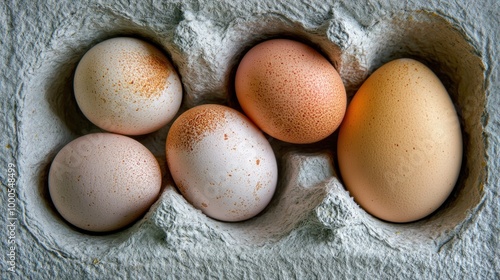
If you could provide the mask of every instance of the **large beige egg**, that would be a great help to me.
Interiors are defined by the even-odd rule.
[[[155,157],[145,146],[133,139],[125,136],[108,133],[95,133],[80,137],[70,142],[59,151],[51,164],[48,181],[50,196],[56,208],[63,218],[75,226],[88,231],[103,232],[116,230],[126,226],[133,222],[143,215],[156,200],[159,194],[162,177],[159,165]]]
[[[260,130],[242,114],[235,110],[225,106],[209,104],[195,107],[185,112],[176,119],[169,131],[166,143],[166,153],[168,166],[175,182],[184,197],[194,206],[210,217],[224,221],[240,221],[248,219],[260,213],[268,204],[273,196],[277,181],[277,162],[271,146]]]
[[[362,85],[349,105],[339,132],[338,145],[338,158],[341,174],[346,187],[355,200],[368,212],[381,219],[393,222],[409,222],[423,218],[435,211],[447,198],[455,186],[461,167],[463,147],[461,131],[458,116],[448,93],[436,75],[422,63],[411,59],[398,59],[384,65],[374,72]]]
[[[172,120],[179,108],[182,100],[182,85],[175,69],[168,59],[159,49],[145,41],[133,38],[119,37],[104,41],[94,46],[83,56],[76,69],[74,77],[74,91],[77,104],[86,117],[93,123],[103,129],[111,132],[128,135],[138,135],[150,133],[162,127]]]
[[[346,107],[346,92],[342,81],[338,73],[331,63],[315,49],[303,43],[286,39],[273,39],[261,43],[255,46],[247,52],[239,64],[235,78],[235,91],[239,102],[246,115],[264,131],[273,137],[287,142],[301,144],[317,142],[332,134],[339,126],[345,113]]]

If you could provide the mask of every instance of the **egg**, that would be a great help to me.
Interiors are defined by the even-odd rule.
[[[235,77],[235,90],[237,98],[245,114],[262,130],[273,137],[286,142],[297,144],[303,144],[317,142],[331,135],[340,125],[346,110],[346,94],[344,85],[338,73],[331,63],[317,51],[308,45],[297,41],[285,39],[272,39],[261,43],[250,49],[244,56],[238,66]]]
[[[164,126],[171,121],[178,111],[182,100],[182,85],[174,67],[161,51],[149,43],[139,39],[124,37],[119,37],[106,40],[92,47],[82,58],[78,64],[74,76],[74,92],[77,103],[84,115],[93,123],[99,127],[110,132],[128,135],[138,135],[150,133]]]
[[[415,221],[427,216],[439,208],[453,190],[460,172],[463,152],[462,137],[458,116],[449,95],[438,77],[427,66],[415,60],[402,58],[392,61],[377,69],[362,85],[352,99],[339,132],[337,149],[339,166],[345,186],[356,202],[369,213],[383,220],[400,223]]]
[[[151,152],[144,146],[135,140],[126,136],[109,133],[94,133],[82,136],[70,142],[57,153],[50,167],[48,179],[49,193],[55,207],[64,219],[78,228],[94,232],[106,232],[120,229],[132,223],[145,213],[156,200],[159,194],[162,178],[158,162]]]
[[[231,222],[242,221],[253,217],[262,211],[269,203],[275,191],[277,180],[277,162],[270,144],[259,129],[241,113],[233,109],[222,105],[206,104],[189,109],[176,119],[169,130],[166,142],[166,151],[167,163],[175,184],[185,198],[195,207],[210,217],[218,220]]]

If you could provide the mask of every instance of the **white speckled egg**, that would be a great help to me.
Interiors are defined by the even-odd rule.
[[[75,226],[85,230],[97,232],[105,232],[119,229],[133,222],[146,212],[159,195],[162,177],[158,162],[151,152],[144,146],[135,140],[126,136],[108,133],[95,133],[80,137],[69,143],[58,152],[51,165],[48,178],[50,196],[56,208],[63,218]]]
[[[213,218],[224,221],[240,221],[248,219],[258,214],[268,205],[274,193],[277,182],[277,162],[271,146],[260,130],[240,112],[222,105],[201,105],[184,112],[173,124],[167,136],[166,147],[167,163],[173,178],[179,190],[188,201],[207,215]]]
[[[85,54],[79,63],[75,72],[74,81],[74,92],[78,106],[87,118],[93,123],[103,129],[111,132],[128,135],[137,135],[146,134],[157,130],[171,121],[179,109],[182,99],[182,86],[179,78],[174,68],[165,55],[151,44],[135,38],[120,37],[104,41],[96,45]]]

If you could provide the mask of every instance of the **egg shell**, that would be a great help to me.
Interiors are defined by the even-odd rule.
[[[208,104],[195,107],[185,112],[176,119],[169,131],[166,143],[166,153],[168,166],[175,182],[182,195],[193,205],[208,216],[223,221],[240,221],[248,219],[260,213],[269,203],[275,191],[277,180],[277,162],[271,146],[260,130],[240,112],[225,106]]]
[[[346,115],[339,132],[338,145],[338,158],[341,175],[347,189],[357,202],[368,212],[381,219],[393,222],[411,222],[425,217],[437,209],[446,199],[454,188],[460,171],[463,151],[461,130],[457,114],[449,95],[437,76],[423,64],[413,59],[398,59],[385,64],[373,73],[362,85],[349,105]]]
[[[175,69],[166,56],[158,49],[147,42],[135,38],[119,37],[104,41],[94,46],[83,56],[78,65],[74,77],[74,90],[77,104],[86,117],[94,124],[107,131],[128,135],[139,135],[149,133],[159,129],[171,121],[179,109],[182,99],[182,86]]]
[[[126,226],[133,222],[146,212],[159,195],[162,177],[158,162],[148,149],[134,139],[120,135],[108,133],[94,133],[77,138],[62,148],[55,157],[51,165],[48,179],[50,196],[56,208],[63,218],[75,226],[85,230],[97,232],[104,232],[116,230]]]
[[[313,48],[300,42],[286,39],[273,39],[261,43],[255,46],[246,53],[238,66],[235,78],[235,89],[237,98],[246,115],[264,131],[273,137],[287,142],[301,144],[317,142],[332,134],[340,124],[346,111],[346,95],[343,83],[337,71],[329,61]]]

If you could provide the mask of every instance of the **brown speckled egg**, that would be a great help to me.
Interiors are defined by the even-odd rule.
[[[162,127],[172,120],[179,108],[182,100],[182,86],[179,78],[173,66],[164,54],[154,46],[144,41],[135,38],[119,37],[101,42],[90,49],[81,59],[75,72],[74,81],[75,98],[80,109],[91,122],[103,129],[111,132],[128,135],[138,135],[150,133]]]
[[[241,221],[253,217],[259,213],[267,206],[274,194],[277,182],[277,162],[271,146],[260,130],[240,112],[222,105],[207,104],[192,108],[181,115],[175,120],[168,134],[166,144],[166,154],[168,166],[176,185],[184,197],[195,207],[199,209],[208,216],[223,221]]]
[[[69,143],[60,150],[52,162],[49,173],[49,190],[51,198],[56,208],[63,218],[75,226],[88,231],[101,232],[113,231],[124,227],[133,222],[143,215],[156,200],[160,191],[162,176],[158,162],[151,152],[142,144],[131,138],[120,135],[108,133],[95,133],[80,137]]]
[[[446,199],[453,189],[459,175],[462,161],[462,137],[459,120],[452,101],[445,88],[436,75],[422,63],[412,59],[398,59],[381,66],[364,82],[349,105],[346,115],[339,132],[338,145],[338,158],[341,174],[347,189],[353,197],[366,211],[383,220],[394,222],[411,222],[427,216],[437,209]]]
[[[346,95],[343,83],[337,71],[329,61],[313,48],[307,45],[296,41],[285,39],[275,39],[266,41],[255,46],[246,53],[238,66],[235,78],[235,89],[237,98],[245,114],[265,132],[273,137],[283,141],[300,144],[317,142],[332,134],[340,124],[346,111]]]

